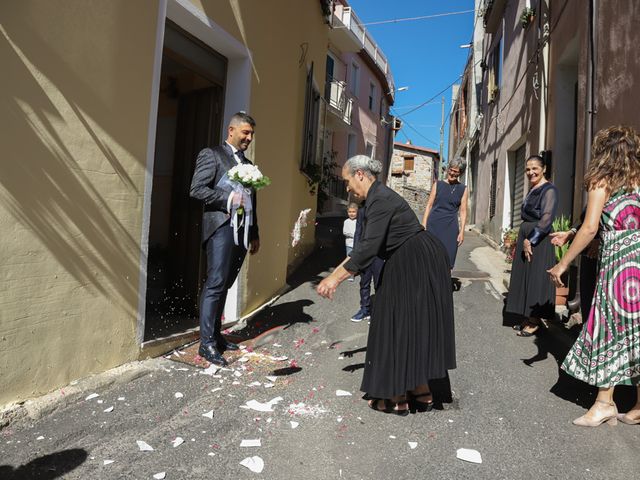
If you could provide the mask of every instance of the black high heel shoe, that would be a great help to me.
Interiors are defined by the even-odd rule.
[[[432,411],[434,406],[433,397],[432,392],[417,394],[410,393],[409,397],[409,401],[410,405],[414,408],[416,412],[420,412],[420,413]],[[419,400],[420,398],[427,399],[427,401]]]
[[[372,399],[367,402],[368,406],[374,411],[402,416],[407,416],[409,413],[409,408],[403,409],[395,408],[393,407],[397,407],[402,403],[407,403],[403,402],[394,403],[389,400],[385,399]],[[383,402],[384,408],[382,409],[379,408],[380,403],[378,402]]]

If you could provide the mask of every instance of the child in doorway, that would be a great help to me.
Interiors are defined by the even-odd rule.
[[[358,209],[358,205],[355,203],[351,203],[348,205],[347,212],[348,218],[344,220],[343,229],[343,235],[345,236],[345,240],[346,256],[350,256],[354,243],[354,238],[356,227]],[[354,281],[352,275],[348,280],[350,281]]]

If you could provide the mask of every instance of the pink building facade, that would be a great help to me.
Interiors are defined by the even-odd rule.
[[[371,36],[364,27],[346,1],[336,1],[333,6],[332,23],[329,38],[330,42],[327,54],[325,98],[327,106],[324,135],[324,161],[333,164],[327,189],[328,199],[323,206],[323,213],[342,213],[348,201],[344,183],[340,178],[340,171],[347,159],[354,155],[365,154],[382,162],[384,170],[380,178],[383,182],[387,177],[394,140],[393,119],[389,114],[389,109],[394,100],[394,84],[388,61]]]

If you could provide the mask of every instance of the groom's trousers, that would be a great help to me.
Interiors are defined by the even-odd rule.
[[[200,340],[202,345],[217,345],[221,339],[221,325],[223,312],[228,290],[233,284],[241,267],[247,251],[243,244],[243,228],[239,228],[238,235],[239,246],[234,244],[233,229],[228,221],[219,227],[207,241],[205,245],[207,260],[207,277],[202,289],[200,301]]]

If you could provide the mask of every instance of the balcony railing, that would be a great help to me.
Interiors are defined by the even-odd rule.
[[[326,193],[333,197],[338,198],[344,200],[348,200],[348,193],[346,189],[346,182],[341,178],[335,175],[331,175],[329,178],[326,189]]]
[[[334,13],[332,26],[335,28],[344,28],[350,30],[354,35],[358,41],[360,47],[366,51],[387,78],[391,92],[394,91],[393,77],[392,77],[388,61],[382,51],[377,45],[373,37],[369,34],[364,26],[351,7],[344,7],[335,9]]]
[[[346,82],[333,79],[329,81],[327,81],[326,86],[325,97],[329,105],[347,125],[351,125],[352,117],[353,98],[349,95]]]

